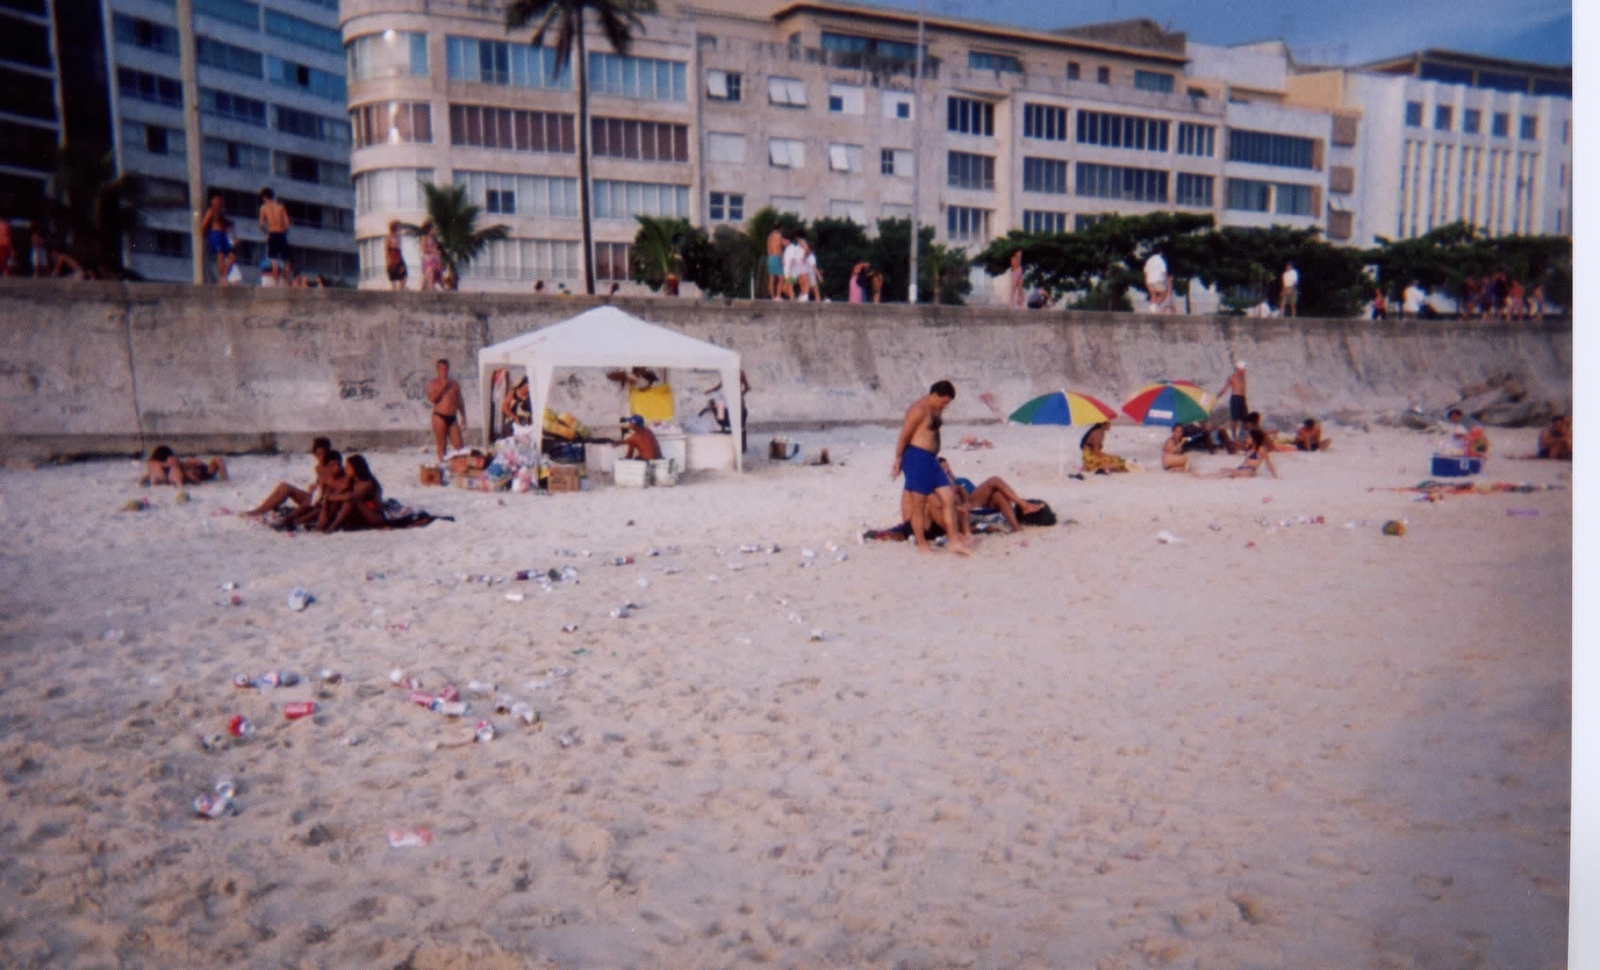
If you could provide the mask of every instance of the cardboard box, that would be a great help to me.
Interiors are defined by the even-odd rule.
[[[1482,469],[1482,460],[1475,457],[1447,456],[1435,455],[1432,460],[1431,475],[1437,477],[1461,477],[1480,473]]]
[[[419,469],[419,477],[421,486],[440,486],[443,484],[442,477],[442,470],[435,465],[422,465]]]
[[[547,491],[552,494],[579,491],[582,472],[582,468],[576,465],[552,464],[548,468]]]

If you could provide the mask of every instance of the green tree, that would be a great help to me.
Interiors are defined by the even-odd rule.
[[[1548,300],[1563,306],[1571,305],[1571,240],[1565,237],[1541,236],[1487,236],[1469,224],[1459,222],[1437,228],[1414,239],[1393,241],[1379,237],[1377,247],[1364,253],[1364,261],[1377,267],[1380,286],[1391,296],[1398,296],[1413,280],[1425,289],[1443,291],[1460,301],[1464,295],[1466,279],[1502,273],[1530,287],[1544,285]]]
[[[659,291],[669,275],[677,275],[681,280],[682,258],[679,251],[680,240],[693,230],[687,220],[679,218],[637,216],[639,227],[630,250],[630,275],[633,280],[646,283],[653,291]]]
[[[1155,213],[1144,216],[1103,215],[1087,228],[1071,233],[1026,233],[1016,229],[992,242],[974,260],[993,277],[1008,273],[1012,256],[1019,247],[1023,251],[1024,285],[1040,287],[1051,300],[1074,296],[1076,306],[1099,309],[1129,309],[1126,293],[1131,287],[1143,285],[1143,264],[1150,254],[1159,252],[1167,262],[1173,285],[1180,290],[1198,269],[1178,242],[1212,227],[1212,216],[1183,213]]]
[[[807,233],[808,240],[817,257],[819,271],[822,277],[821,290],[825,298],[841,302],[847,300],[850,270],[861,260],[870,260],[873,247],[863,227],[848,219],[820,218],[812,223]]]
[[[764,275],[764,247],[753,245],[750,235],[733,226],[723,224],[716,227],[710,238],[710,266],[696,278],[696,283],[707,296],[721,296],[731,298],[753,298],[765,285],[759,277]]]
[[[1239,308],[1265,301],[1277,304],[1281,298],[1281,278],[1285,265],[1292,262],[1300,276],[1298,310],[1301,316],[1339,317],[1357,314],[1371,284],[1363,272],[1363,255],[1359,250],[1331,245],[1320,238],[1318,229],[1226,227],[1183,241],[1176,246],[1185,265],[1192,267],[1195,277],[1221,291],[1226,303]]]
[[[881,296],[882,302],[907,302],[909,292],[911,223],[909,219],[880,219],[869,259],[875,271],[883,274],[884,280]],[[919,257],[919,300],[926,302],[932,299],[931,275],[925,259]],[[927,254],[934,245],[935,228],[925,224],[919,227],[919,254]]]
[[[458,289],[460,274],[483,250],[490,242],[505,239],[509,236],[508,226],[498,224],[480,229],[476,225],[481,208],[466,199],[466,186],[457,184],[438,187],[422,180],[419,184],[424,192],[427,224],[432,229],[439,250],[446,283],[452,289]],[[425,228],[407,224],[402,228],[411,235],[422,235]]]
[[[613,51],[626,57],[630,50],[634,31],[644,32],[639,14],[657,12],[656,0],[512,0],[506,7],[505,19],[508,32],[538,22],[530,41],[536,46],[543,46],[546,36],[552,29],[556,30],[553,75],[559,75],[571,61],[576,60],[575,78],[578,107],[578,150],[583,259],[586,293],[593,296],[595,289],[589,162],[589,116],[587,70],[584,34],[587,16],[593,14]]]

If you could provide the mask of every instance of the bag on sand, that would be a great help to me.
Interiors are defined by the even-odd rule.
[[[1021,524],[1033,526],[1052,526],[1057,524],[1057,516],[1048,504],[1036,499],[1031,499],[1028,501],[1037,502],[1043,507],[1034,512],[1020,514],[1017,519]]]

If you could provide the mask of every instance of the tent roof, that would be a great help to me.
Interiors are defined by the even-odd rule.
[[[738,353],[648,322],[610,305],[592,308],[570,319],[485,347],[478,356],[482,364],[523,364],[537,357],[555,366],[611,366],[642,365],[717,370],[739,367]]]

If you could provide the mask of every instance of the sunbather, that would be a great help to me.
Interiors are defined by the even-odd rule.
[[[1043,504],[1026,501],[999,476],[992,476],[968,491],[964,484],[968,480],[956,478],[947,460],[941,457],[939,463],[953,484],[958,512],[963,521],[963,534],[970,534],[970,512],[977,509],[993,509],[1001,514],[1013,533],[1020,529],[1019,515],[1026,515],[1043,509]]]
[[[327,491],[323,482],[327,475],[327,456],[332,452],[330,440],[325,437],[318,437],[313,440],[311,452],[314,457],[314,480],[303,490],[281,480],[266,499],[256,507],[240,514],[245,517],[260,518],[279,508],[286,502],[292,501],[297,510],[308,508]]]
[[[224,461],[219,455],[207,461],[196,458],[179,458],[166,444],[153,448],[146,462],[147,474],[141,481],[141,485],[153,485],[170,484],[181,488],[189,484],[196,484],[214,479],[226,481],[228,477]]]
[[[1249,434],[1249,442],[1243,463],[1234,469],[1225,469],[1218,472],[1218,477],[1236,478],[1255,477],[1260,467],[1264,464],[1274,478],[1278,477],[1270,456],[1270,450],[1265,433],[1259,428],[1253,428]]]
[[[1189,459],[1185,451],[1188,443],[1183,426],[1176,425],[1172,427],[1170,437],[1163,443],[1161,462],[1162,468],[1167,471],[1184,472],[1189,471]]]
[[[381,485],[372,473],[364,457],[360,455],[353,455],[345,460],[346,481],[341,488],[328,494],[318,526],[321,531],[330,532],[342,529],[353,530],[364,528],[384,528],[388,525],[383,514],[383,499]]]
[[[1123,458],[1104,451],[1104,440],[1111,423],[1108,420],[1093,425],[1080,441],[1084,471],[1096,473],[1126,472],[1136,468]]]
[[[1326,450],[1331,443],[1331,439],[1323,437],[1322,430],[1318,422],[1313,418],[1307,418],[1302,425],[1296,432],[1294,439],[1295,446],[1298,450],[1312,452]]]
[[[1541,431],[1539,435],[1537,457],[1542,458],[1572,461],[1572,437],[1567,418],[1561,415],[1557,415],[1552,418],[1549,426]]]

